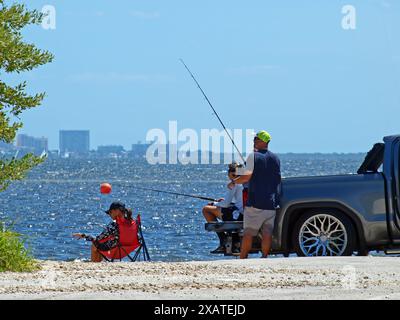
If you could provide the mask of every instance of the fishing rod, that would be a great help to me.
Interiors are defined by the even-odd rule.
[[[243,162],[244,163],[246,162],[243,157],[241,153],[235,143],[233,139],[229,133],[221,119],[213,106],[205,93],[196,79],[188,67],[183,60],[184,59],[180,59],[181,62],[189,73],[195,82],[213,111],[220,123],[230,139],[234,147],[235,147]]]
[[[187,197],[199,199],[208,201],[217,202],[217,200],[212,198],[195,195],[186,194],[182,193],[172,192],[168,191],[142,187],[132,186],[134,188],[142,190],[157,192],[162,193],[170,194],[174,195]]]

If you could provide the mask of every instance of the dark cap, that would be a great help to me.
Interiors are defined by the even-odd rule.
[[[126,209],[125,204],[119,201],[115,201],[117,202],[113,202],[110,206],[109,210],[105,211],[105,213],[109,214],[111,210],[119,209],[123,211]]]

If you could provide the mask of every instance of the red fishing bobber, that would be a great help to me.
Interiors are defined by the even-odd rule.
[[[101,194],[110,194],[112,190],[112,188],[110,184],[108,183],[102,183],[100,187],[100,190]]]

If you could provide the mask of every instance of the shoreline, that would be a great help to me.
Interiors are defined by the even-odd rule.
[[[41,270],[31,273],[18,273],[6,272],[1,274],[0,283],[0,299],[129,299],[140,300],[144,299],[165,300],[173,299],[238,300],[262,300],[277,299],[281,300],[334,299],[400,299],[400,278],[399,257],[377,257],[360,257],[277,258],[265,259],[197,261],[187,262],[127,262],[105,263],[40,261]]]

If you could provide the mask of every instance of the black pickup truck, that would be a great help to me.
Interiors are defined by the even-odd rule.
[[[295,252],[300,256],[334,256],[351,255],[356,252],[360,255],[366,255],[369,251],[378,250],[387,253],[398,253],[400,246],[400,135],[386,136],[381,143],[376,143],[366,156],[357,173],[342,175],[287,178],[282,179],[281,208],[277,211],[273,241],[272,253],[288,255]],[[234,246],[240,247],[240,243],[232,243],[232,236],[235,232],[242,236],[242,222],[218,222],[205,224],[206,231],[227,232],[228,240],[226,244],[226,255],[232,255],[232,250]],[[260,248],[260,237],[255,237],[253,243],[253,252],[258,252]]]

